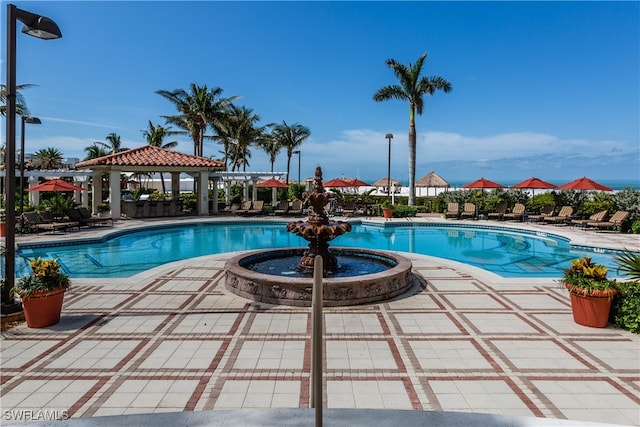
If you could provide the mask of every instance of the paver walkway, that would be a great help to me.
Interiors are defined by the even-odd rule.
[[[456,263],[425,256],[403,254],[412,260],[415,274],[414,289],[402,297],[383,304],[325,309],[325,408],[372,408],[476,412],[576,420],[640,426],[640,336],[610,326],[604,329],[582,327],[573,322],[567,292],[549,279],[505,279]],[[277,408],[308,408],[310,396],[310,346],[311,314],[308,308],[269,305],[240,298],[225,290],[223,266],[227,257],[223,254],[179,262],[127,279],[73,279],[74,287],[66,294],[62,320],[58,325],[40,330],[20,326],[2,334],[2,423],[17,423],[34,416],[91,417],[107,415],[219,409]]]

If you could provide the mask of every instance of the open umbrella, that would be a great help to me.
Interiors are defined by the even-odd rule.
[[[535,194],[535,189],[552,189],[559,188],[554,184],[550,183],[540,179],[536,177],[532,177],[523,181],[512,186],[512,188],[531,189],[532,191],[532,198]]]
[[[576,190],[590,190],[609,191],[613,191],[612,189],[606,186],[596,182],[586,177],[583,177],[562,185],[558,187],[559,189]]]
[[[353,187],[369,186],[369,184],[363,181],[356,178],[352,179],[345,179],[346,183],[347,182]]]
[[[504,186],[500,184],[482,177],[479,179],[465,185],[461,188],[476,189],[482,189],[482,203],[484,209],[484,188],[504,188]]]
[[[287,184],[280,181],[274,178],[269,179],[258,183],[256,185],[257,188],[272,188],[272,204],[274,204],[277,199],[277,188],[290,188]]]
[[[351,184],[351,183],[339,178],[338,178],[325,182],[322,187],[352,187],[355,186]]]
[[[63,180],[59,179],[52,179],[44,182],[34,187],[28,189],[28,191],[37,191],[41,192],[48,191],[60,192],[73,191],[84,191],[83,187],[76,186]]]

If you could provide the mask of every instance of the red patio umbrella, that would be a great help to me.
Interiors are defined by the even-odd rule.
[[[351,183],[339,178],[338,178],[330,180],[324,183],[323,182],[323,187],[351,187],[355,186]]]
[[[274,178],[272,178],[267,180],[260,182],[256,184],[256,187],[261,188],[288,188],[290,187],[286,184]]]
[[[369,184],[363,181],[356,178],[354,179],[346,179],[344,180],[350,184],[350,186],[356,187],[365,186],[369,186]]]
[[[504,188],[504,186],[493,181],[486,179],[483,176],[482,178],[467,184],[462,187],[463,188],[478,188],[482,189],[487,188]]]
[[[613,191],[612,189],[606,186],[596,182],[586,177],[583,177],[562,185],[557,188],[563,189],[580,190],[590,190],[609,191]]]
[[[532,177],[523,181],[512,186],[512,188],[532,189],[532,198],[535,193],[535,189],[552,189],[559,188],[554,184],[550,183],[540,179],[536,177]]]
[[[467,184],[461,188],[478,189],[482,189],[482,203],[484,209],[484,188],[504,188],[504,186],[500,184],[482,177],[482,178]]]
[[[61,192],[70,191],[84,191],[83,187],[76,186],[63,180],[59,179],[52,179],[44,182],[34,187],[28,189],[28,191],[40,191],[38,192],[49,191]]]

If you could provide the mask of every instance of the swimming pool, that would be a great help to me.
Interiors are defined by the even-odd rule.
[[[39,257],[58,257],[64,271],[72,277],[104,277],[121,278],[130,276],[167,263],[200,256],[245,250],[299,246],[308,246],[305,240],[285,230],[285,222],[206,222],[152,227],[136,230],[124,230],[92,241],[33,245],[23,245],[16,253],[18,276],[28,273],[28,260]],[[572,259],[588,256],[610,268],[610,277],[615,277],[616,266],[612,251],[573,247],[566,239],[546,233],[534,233],[502,227],[486,227],[458,225],[398,223],[378,224],[354,223],[352,232],[342,235],[331,243],[335,246],[400,251],[433,256],[461,262],[484,269],[504,277],[560,277],[564,269],[568,268]]]

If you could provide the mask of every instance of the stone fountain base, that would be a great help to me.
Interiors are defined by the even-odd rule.
[[[349,277],[332,277],[323,279],[323,294],[324,306],[345,306],[372,303],[388,300],[406,292],[412,286],[411,261],[404,257],[393,253],[361,249],[333,247],[332,251],[338,258],[342,255],[357,256],[364,258],[387,258],[393,266],[383,272]],[[266,257],[302,256],[306,248],[288,248],[276,250],[261,250],[241,254],[228,260],[225,265],[227,289],[237,295],[253,300],[267,303],[296,306],[311,306],[313,279],[309,277],[290,277],[260,273],[250,270],[246,266],[257,260],[262,260]]]

